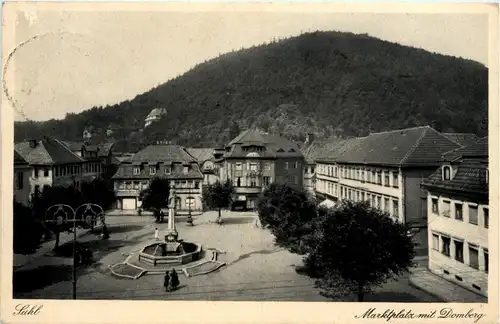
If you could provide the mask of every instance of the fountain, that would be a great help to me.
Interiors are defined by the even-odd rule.
[[[172,188],[168,214],[168,225],[164,241],[156,242],[150,244],[144,247],[139,254],[138,259],[139,262],[143,262],[153,266],[160,265],[173,266],[182,265],[199,260],[202,250],[201,245],[189,242],[185,242],[178,239],[178,233],[175,226],[175,202],[176,192]]]

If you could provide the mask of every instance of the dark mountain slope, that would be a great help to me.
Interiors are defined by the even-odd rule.
[[[133,99],[111,107],[91,109],[80,114],[67,116],[64,121],[49,121],[28,129],[25,123],[16,124],[16,140],[43,132],[70,140],[80,138],[85,126],[92,125],[97,138],[102,139],[107,129],[113,128],[113,137],[121,142],[118,147],[134,149],[156,138],[175,140],[184,145],[209,145],[228,142],[231,124],[236,121],[241,129],[251,126],[274,132],[282,132],[295,139],[303,139],[306,132],[315,132],[319,137],[364,135],[373,132],[428,124],[440,131],[453,132],[471,132],[482,136],[487,134],[487,107],[488,69],[477,62],[437,54],[380,40],[366,35],[332,32],[315,32],[230,53],[200,64],[184,74]],[[142,132],[137,132],[143,125],[144,118],[157,103],[168,109],[168,116]]]

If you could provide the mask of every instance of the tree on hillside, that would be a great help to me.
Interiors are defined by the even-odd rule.
[[[356,203],[348,201],[342,203],[338,208],[326,210],[326,214],[321,219],[317,233],[309,254],[305,257],[306,273],[317,279],[316,284],[322,295],[329,297],[336,297],[340,295],[355,294],[359,302],[363,301],[365,294],[390,279],[408,271],[415,253],[413,241],[407,234],[406,226],[393,220],[388,214],[377,209],[369,207],[368,202],[360,202]]]
[[[73,187],[52,186],[46,186],[40,194],[32,197],[32,207],[36,217],[42,220],[45,220],[47,209],[53,205],[62,204],[68,205],[75,210],[77,207],[84,203],[84,201],[80,191]],[[71,232],[73,228],[73,224],[65,223],[59,225],[52,222],[45,223],[46,229],[55,234],[56,238],[54,250],[57,250],[59,246],[59,241],[60,233],[66,231]],[[70,215],[71,219],[74,215]],[[53,216],[52,214],[47,216]]]
[[[230,126],[229,131],[229,141],[233,140],[235,137],[239,135],[241,131],[239,126],[238,123],[233,121]]]
[[[13,212],[13,252],[17,254],[32,254],[39,248],[44,231],[41,220],[36,217],[31,208],[14,201]]]
[[[168,179],[156,177],[151,182],[148,188],[144,189],[140,194],[142,202],[141,208],[153,211],[153,214],[157,223],[163,222],[163,214],[161,213],[161,209],[168,208],[168,201],[170,193],[170,183]]]
[[[269,228],[275,237],[275,243],[279,246],[284,247],[295,253],[302,254],[306,252],[302,240],[311,233],[311,221],[317,216],[317,212],[315,202],[311,200],[305,191],[296,189],[288,185],[273,183],[264,190],[259,197],[257,203],[258,216],[262,225]]]
[[[217,181],[216,183],[203,187],[202,196],[203,201],[207,208],[211,210],[217,210],[218,214],[217,223],[222,225],[222,221],[221,210],[224,208],[228,208],[232,204],[234,193],[234,188],[232,183],[229,179],[224,183]]]

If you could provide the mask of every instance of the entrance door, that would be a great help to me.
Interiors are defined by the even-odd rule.
[[[123,198],[122,203],[122,209],[125,210],[135,210],[136,208],[136,199],[134,198]]]

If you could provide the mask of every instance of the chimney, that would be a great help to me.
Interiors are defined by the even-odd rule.
[[[314,140],[314,133],[307,133],[306,142],[307,143],[309,144],[313,142]]]
[[[38,140],[34,139],[30,139],[29,142],[28,140],[30,148],[35,148],[38,144]]]

